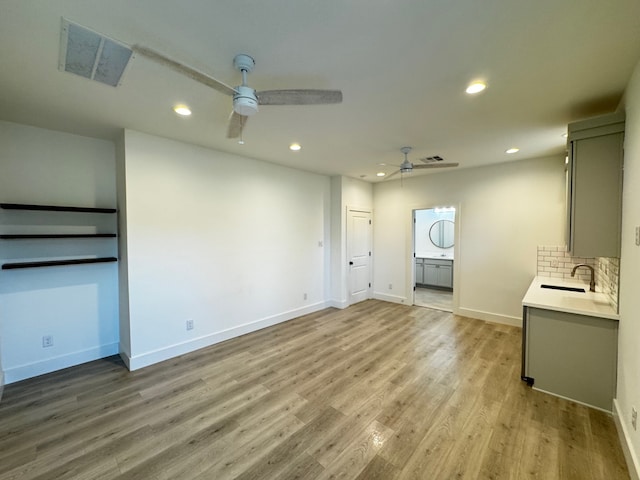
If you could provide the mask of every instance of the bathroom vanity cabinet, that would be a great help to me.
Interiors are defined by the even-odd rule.
[[[453,259],[416,258],[416,277],[415,281],[416,285],[430,286],[434,286],[442,288],[453,288]]]
[[[569,124],[568,129],[567,212],[567,247],[573,257],[620,257],[622,189],[623,148],[625,121],[624,112]]]

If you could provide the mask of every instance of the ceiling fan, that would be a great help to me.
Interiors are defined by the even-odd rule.
[[[210,76],[144,46],[136,45],[131,48],[135,53],[174,70],[194,80],[210,87],[233,98],[233,109],[229,121],[227,133],[227,138],[240,138],[249,116],[253,115],[258,112],[258,105],[301,105],[324,104],[336,104],[342,102],[342,92],[338,90],[300,89],[269,90],[257,92],[247,84],[247,74],[253,70],[255,62],[251,56],[244,54],[236,55],[233,61],[234,67],[242,73],[242,84],[235,87],[230,86]]]
[[[386,177],[388,179],[397,174],[409,174],[415,169],[447,168],[452,167],[456,167],[460,164],[452,162],[446,163],[442,157],[437,155],[419,159],[424,163],[422,164],[414,164],[409,161],[407,157],[408,153],[413,149],[409,146],[405,146],[400,149],[404,155],[404,159],[398,170]]]

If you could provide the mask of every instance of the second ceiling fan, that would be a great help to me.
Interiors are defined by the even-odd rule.
[[[453,162],[444,162],[444,159],[438,155],[429,157],[421,158],[422,164],[414,164],[408,160],[408,155],[413,148],[409,146],[405,146],[400,149],[404,156],[404,160],[400,166],[399,164],[399,169],[388,176],[387,180],[398,173],[403,174],[411,173],[415,169],[422,169],[443,168],[456,167],[460,164]]]
[[[144,46],[136,45],[131,48],[136,53],[164,66],[168,67],[196,81],[214,89],[233,98],[233,109],[229,121],[227,132],[227,138],[236,138],[241,137],[243,129],[249,117],[257,113],[259,105],[295,105],[336,104],[342,102],[342,92],[338,90],[298,89],[269,90],[257,92],[247,84],[247,74],[251,72],[255,66],[255,61],[251,56],[244,54],[236,55],[233,62],[234,66],[242,74],[242,84],[235,87],[230,86],[208,75]]]

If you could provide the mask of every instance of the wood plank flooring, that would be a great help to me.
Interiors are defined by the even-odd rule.
[[[520,379],[520,329],[455,316],[446,312],[369,300],[344,310],[328,309],[130,373],[116,356],[7,386],[0,407],[0,479],[199,479],[355,479],[359,480],[452,479],[629,479],[613,420],[601,412],[531,390]]]

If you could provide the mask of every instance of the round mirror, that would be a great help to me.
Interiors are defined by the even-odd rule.
[[[432,224],[429,231],[429,238],[434,245],[440,248],[451,248],[454,244],[454,222],[449,220],[439,220]]]

